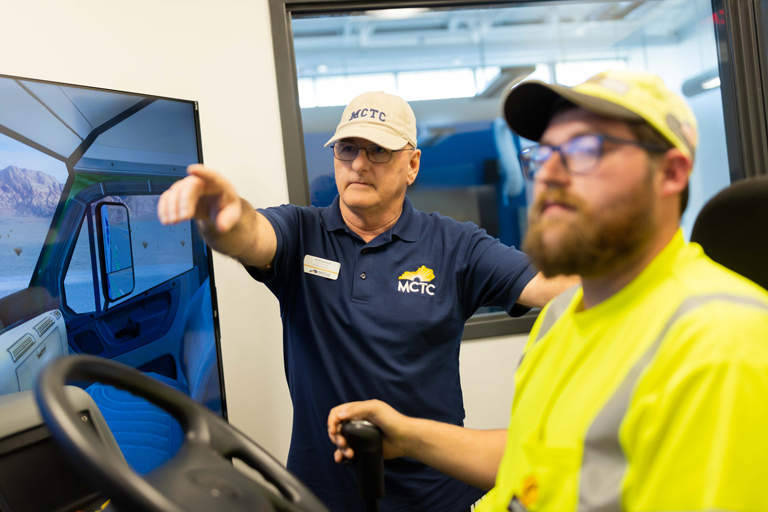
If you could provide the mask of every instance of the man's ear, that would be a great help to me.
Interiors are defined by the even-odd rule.
[[[659,194],[660,198],[664,198],[675,195],[681,195],[688,184],[689,178],[693,163],[691,158],[677,148],[672,148],[666,152],[659,171],[660,175],[660,179]]]
[[[415,181],[419,171],[420,163],[421,149],[414,149],[411,153],[411,157],[409,161],[409,165],[407,181],[407,185],[410,186]]]

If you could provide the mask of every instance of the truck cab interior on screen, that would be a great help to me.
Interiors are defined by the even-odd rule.
[[[681,228],[689,242],[698,217],[713,196],[768,174],[768,38],[768,0],[696,0],[468,2],[429,0],[418,2],[286,0],[199,2],[138,0],[127,7],[83,0],[60,3],[32,0],[6,7],[5,50],[0,57],[0,512],[131,510],[143,512],[235,510],[324,512],[326,505],[287,470],[295,400],[286,381],[291,355],[284,347],[281,305],[267,287],[253,279],[237,260],[212,250],[194,219],[168,225],[158,219],[158,200],[198,162],[221,173],[255,209],[283,205],[329,208],[338,196],[333,149],[328,147],[348,102],[364,92],[381,91],[402,97],[414,111],[421,168],[406,193],[416,209],[475,224],[502,243],[522,250],[535,190],[522,167],[520,153],[538,143],[511,131],[501,107],[510,90],[527,79],[572,87],[605,70],[652,72],[687,103],[698,121],[698,141]],[[481,306],[465,323],[459,357],[465,428],[506,430],[515,393],[515,372],[540,308],[513,318],[502,307]],[[765,224],[737,215],[732,218],[764,241]],[[759,254],[761,241],[751,250],[719,248],[724,265],[734,253]],[[82,425],[68,426],[61,411],[74,412]],[[351,478],[370,479],[365,471],[346,468]],[[195,504],[193,488],[205,488],[206,497]],[[64,375],[67,391],[52,391]],[[229,473],[232,460],[245,481]],[[327,458],[332,461],[335,447],[328,442]],[[116,362],[139,372],[124,373]]]
[[[100,356],[130,365],[185,393],[222,415],[223,410],[208,251],[192,224],[162,227],[156,216],[158,196],[183,174],[187,165],[200,160],[195,103],[109,92],[2,76],[2,163],[3,198],[2,223],[6,248],[3,255],[0,300],[2,363],[0,391],[3,395],[32,390],[39,372],[48,362],[72,353]],[[147,472],[169,458],[181,442],[180,428],[149,405],[127,395],[96,384],[86,388],[108,420],[128,460],[138,471]]]

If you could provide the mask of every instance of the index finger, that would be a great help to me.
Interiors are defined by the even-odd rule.
[[[190,176],[194,176],[200,178],[204,183],[204,194],[218,193],[227,189],[232,189],[233,185],[220,173],[201,164],[193,164],[187,167],[187,174]]]
[[[335,436],[339,434],[340,430],[340,424],[345,421],[353,419],[349,413],[350,409],[354,409],[356,405],[361,402],[350,402],[334,407],[329,413],[327,423],[329,436],[335,444]]]
[[[341,421],[338,417],[338,413],[348,404],[342,404],[331,409],[327,421],[327,429],[328,435],[331,441],[336,445],[336,437],[339,432],[339,428]]]
[[[194,176],[188,176],[173,183],[161,196],[158,202],[158,217],[163,224],[176,223],[191,218],[194,213],[194,207],[203,191],[205,184],[201,178]],[[193,201],[192,207],[187,203]]]

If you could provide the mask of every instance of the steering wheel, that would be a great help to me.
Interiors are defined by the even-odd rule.
[[[160,383],[137,370],[119,363],[93,356],[78,355],[60,359],[48,365],[40,374],[35,391],[35,396],[43,418],[54,439],[83,479],[111,499],[111,506],[120,511],[145,512],[283,512],[329,512],[310,490],[261,447],[209,410],[182,393]],[[143,477],[131,470],[125,462],[112,454],[92,429],[79,419],[80,415],[69,401],[64,391],[65,383],[71,380],[107,383],[144,398],[171,414],[180,423],[185,435],[184,442],[173,458]],[[231,458],[238,458],[257,471],[280,492],[279,496],[234,468]]]

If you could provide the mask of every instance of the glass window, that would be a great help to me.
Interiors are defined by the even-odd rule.
[[[315,92],[314,79],[310,78],[302,78],[298,80],[298,85],[300,104],[300,108],[310,108],[318,106]]]
[[[570,61],[562,62],[558,62],[554,65],[556,80],[557,83],[569,86],[573,86],[585,81],[596,74],[608,70],[623,70],[627,69],[627,61],[623,59],[604,59],[600,60]],[[551,82],[551,77],[547,81]]]
[[[395,76],[391,73],[380,74],[324,77],[315,78],[315,96],[316,106],[325,106],[346,105],[348,96],[354,97],[367,91],[374,90],[383,90],[394,94],[397,90]]]
[[[82,222],[76,244],[64,280],[64,287],[67,306],[78,314],[96,312],[96,291],[94,287],[94,268],[98,276],[98,252],[94,251],[92,259],[88,225],[90,220],[86,216]],[[103,307],[103,298],[100,303]],[[96,284],[100,286],[100,281]]]
[[[603,70],[616,69],[644,70],[661,76],[670,88],[685,95],[699,121],[700,143],[690,184],[690,202],[681,223],[687,236],[703,203],[730,182],[714,25],[717,19],[708,0],[663,0],[656,2],[530,2],[513,6],[371,11],[291,16],[299,90],[308,179],[312,204],[326,207],[336,195],[332,153],[322,145],[332,136],[345,105],[364,89],[392,91],[393,76],[397,94],[409,101],[417,117],[419,146],[422,150],[420,174],[408,193],[417,209],[439,212],[463,221],[473,221],[506,244],[520,246],[526,232],[530,187],[523,179],[517,157],[520,150],[531,143],[512,134],[500,116],[500,98],[511,85],[528,78],[572,86]],[[702,83],[695,91],[685,85],[695,79]],[[359,87],[341,86],[357,79]],[[320,81],[336,87],[319,88]],[[312,107],[323,105],[338,105],[322,109]]]
[[[62,162],[0,133],[0,299],[28,287],[66,181],[68,176],[66,165]]]
[[[462,68],[464,69],[425,71],[414,71],[398,73],[398,95],[407,101],[412,101],[436,99],[470,97],[477,93],[476,81],[474,71],[470,68]]]

